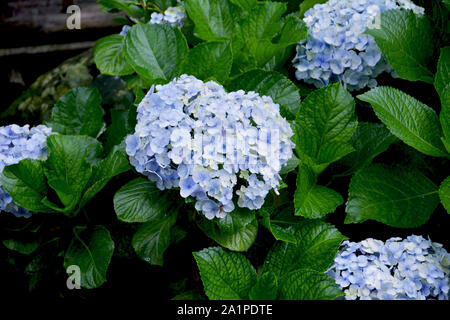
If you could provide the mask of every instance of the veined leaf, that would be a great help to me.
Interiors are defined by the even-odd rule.
[[[185,38],[178,28],[174,28],[165,24],[137,24],[128,31],[125,41],[125,55],[129,63],[140,76],[149,83],[160,82],[166,83],[170,81],[181,74],[181,66],[188,52],[188,46]]]
[[[249,300],[276,300],[278,292],[278,283],[277,279],[274,274],[270,272],[266,272],[261,275],[254,287],[250,290],[249,295]]]
[[[128,62],[125,57],[123,48],[124,48],[125,37],[119,34],[115,34],[99,39],[96,43],[94,49],[94,60],[98,69],[99,69],[102,74],[113,75],[119,75],[117,76],[128,75],[134,73],[134,70]]]
[[[138,256],[153,265],[163,265],[163,256],[165,251],[171,243],[171,229],[176,221],[177,214],[176,213],[169,213],[166,215],[150,221],[141,225],[133,237],[132,244]]]
[[[300,160],[311,167],[317,175],[320,173],[331,163],[340,159],[354,150],[349,141],[353,135],[357,127],[357,123],[355,113],[355,102],[351,95],[343,88],[341,84],[337,83],[322,88],[312,92],[303,102],[299,110],[294,126],[295,135],[293,140],[296,145],[296,150]]]
[[[423,81],[429,83],[433,83],[433,75],[427,66],[433,53],[433,35],[431,25],[426,15],[417,15],[411,10],[389,10],[381,13],[381,28],[368,29],[366,33],[373,36],[384,57],[387,61],[395,70],[400,78],[412,81]]]
[[[299,269],[288,274],[280,280],[280,300],[331,300],[343,295],[344,295],[335,282],[331,277],[322,273],[313,270],[303,269]]]
[[[48,124],[53,130],[55,132],[68,135],[87,135],[96,138],[99,134],[104,125],[102,118],[104,113],[101,103],[101,98],[100,94],[96,88],[76,88],[63,95],[60,99],[54,106],[52,110],[51,120]]]
[[[337,207],[343,203],[344,201],[340,194],[333,190],[323,186],[317,185],[317,178],[313,171],[308,166],[303,165],[299,167],[297,179],[297,188],[294,196],[295,214],[308,218],[313,219],[321,218],[335,211]]]
[[[450,212],[450,176],[443,181],[440,187],[439,192],[440,198],[443,205],[449,214]]]
[[[64,256],[64,266],[67,270],[68,266],[74,265],[79,267],[81,272],[81,286],[87,289],[97,288],[103,284],[106,280],[106,273],[114,251],[114,243],[107,229],[102,226],[96,226],[91,229],[81,228],[79,227],[74,229],[74,237]]]
[[[376,114],[392,133],[407,144],[425,154],[438,157],[447,157],[447,154],[440,138],[442,137],[442,130],[440,126],[438,117],[434,110],[400,90],[388,87],[378,87],[358,96],[358,98],[371,104]]]
[[[329,224],[318,220],[305,220],[294,226],[293,226],[297,240],[295,244],[283,242],[276,242],[269,252],[264,263],[264,271],[269,271],[274,273],[279,279],[284,275],[294,270],[301,268],[307,268],[322,272],[326,271],[332,264],[342,241],[346,239],[336,228]]]
[[[16,164],[7,166],[6,166],[0,176],[0,186],[5,189],[17,205],[34,212],[43,212],[47,213],[54,211],[47,207],[41,202],[47,193],[47,187],[45,181],[43,166],[41,161],[29,159],[25,159]]]
[[[440,121],[443,131],[444,136],[443,140],[447,150],[450,154],[450,46],[441,49],[441,53],[438,64],[437,68],[437,72],[435,76],[435,80],[434,84],[436,89],[439,94],[441,100],[441,104]]]
[[[152,182],[144,178],[136,178],[125,185],[114,195],[114,208],[119,220],[126,222],[145,222],[158,219],[166,214],[171,204],[167,197],[168,197],[167,193],[163,194]]]
[[[247,251],[255,241],[258,230],[258,223],[256,219],[254,211],[243,208],[237,208],[232,212],[227,214],[224,218],[220,219],[209,220],[203,218],[197,222],[200,229],[209,237],[225,248],[235,251]]]
[[[247,259],[241,253],[229,252],[219,247],[205,249],[199,252],[194,252],[193,254],[199,268],[206,295],[212,300],[238,300],[247,299],[250,291],[257,281],[257,275],[255,269]]]
[[[347,216],[344,223],[359,223],[368,220],[375,220],[394,227],[403,228],[411,228],[420,226],[426,223],[439,202],[438,193],[438,187],[420,172],[416,170],[404,170],[399,168],[393,169],[384,167],[380,165],[376,165],[361,170],[352,177],[349,189],[349,195],[346,208]]]
[[[188,15],[195,24],[194,35],[201,39],[208,41],[230,39],[234,31],[237,22],[241,14],[241,9],[228,0],[185,0],[185,7]]]
[[[230,45],[230,41],[222,42],[214,41],[216,42],[207,42],[201,43],[192,49],[189,53],[183,65],[183,73],[195,76],[197,78],[204,81],[209,80],[215,80],[220,83],[222,83],[228,79],[231,69],[233,59]]]

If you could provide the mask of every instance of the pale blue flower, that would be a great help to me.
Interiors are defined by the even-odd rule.
[[[383,72],[393,73],[392,67],[387,64],[373,38],[365,32],[377,15],[384,11],[394,9],[409,9],[418,14],[424,14],[424,9],[415,5],[409,0],[330,0],[323,4],[317,4],[305,13],[304,20],[308,27],[308,37],[306,41],[301,41],[297,47],[297,54],[293,61],[296,71],[295,75],[298,80],[303,80],[316,86],[321,87],[330,83],[340,81],[350,90],[358,90],[367,86],[372,87],[376,86],[376,77]]]
[[[426,240],[422,237],[413,235],[404,240],[400,238],[392,238],[384,242],[370,238],[357,243],[347,241],[343,242],[341,250],[335,258],[333,265],[326,273],[335,279],[336,284],[344,291],[346,299],[360,299],[403,300],[448,299],[449,287],[449,255],[442,245]]]

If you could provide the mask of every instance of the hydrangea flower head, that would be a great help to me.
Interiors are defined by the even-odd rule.
[[[157,93],[153,87],[139,105],[135,133],[126,138],[126,151],[130,158],[130,163],[140,172],[156,183],[161,190],[179,187],[181,196],[185,198],[190,197],[196,199],[195,208],[209,218],[222,217],[236,208],[233,201],[236,195],[238,206],[253,209],[260,209],[269,190],[278,188],[280,179],[279,171],[292,156],[292,149],[295,145],[290,141],[293,133],[288,122],[280,116],[279,105],[274,103],[270,97],[260,96],[256,93],[240,91],[227,93],[222,86],[212,81],[204,83],[192,76],[183,75],[167,84],[156,86]]]
[[[372,239],[367,239],[357,243],[345,241],[333,264],[327,273],[334,278],[336,282],[344,292],[348,300],[358,299],[365,300],[420,300],[431,299],[448,300],[449,289],[450,255],[440,244],[434,243],[419,236],[412,235],[404,240],[400,238],[391,238],[385,242]]]
[[[24,159],[45,159],[47,155],[46,139],[51,133],[51,128],[41,125],[30,129],[29,124],[22,127],[14,124],[8,126],[0,127],[0,173],[2,172],[5,166],[15,164]],[[28,217],[32,214],[27,210],[16,205],[6,191],[2,188],[0,183],[0,211],[4,211],[12,213],[17,216]]]
[[[165,23],[175,27],[182,27],[186,18],[186,14],[184,6],[180,5],[175,7],[170,7],[165,10],[163,14],[155,12],[151,13],[151,18],[149,22],[151,24],[161,24]]]
[[[321,87],[330,83],[340,81],[350,90],[357,90],[367,87],[373,87],[377,85],[376,77],[383,72],[391,72],[395,77],[395,73],[382,56],[381,52],[372,36],[364,33],[367,28],[376,28],[378,15],[383,11],[400,8],[413,10],[416,14],[424,14],[424,9],[415,5],[410,0],[330,0],[323,4],[317,4],[305,13],[304,20],[308,27],[308,39],[301,42],[297,47],[297,54],[293,61],[296,72],[296,78],[315,85],[317,87]]]

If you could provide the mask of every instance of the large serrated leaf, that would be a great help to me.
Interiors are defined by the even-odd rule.
[[[247,251],[255,241],[258,230],[258,223],[255,216],[255,212],[245,208],[237,208],[232,212],[227,214],[224,218],[220,219],[209,220],[203,218],[197,222],[200,229],[209,237],[225,248],[235,251]]]
[[[294,226],[295,234],[297,240],[296,244],[281,242],[276,242],[269,252],[264,263],[264,271],[268,271],[272,272],[279,278],[292,271],[301,268],[308,268],[320,272],[324,272],[330,267],[333,262],[341,242],[347,238],[331,225],[322,221],[310,220],[306,220]]]
[[[163,256],[165,251],[171,243],[171,227],[175,224],[177,215],[174,213],[169,213],[169,214],[143,224],[139,227],[132,240],[132,244],[138,256],[153,265],[163,265]]]
[[[209,80],[215,80],[220,83],[222,83],[227,80],[230,73],[233,59],[231,50],[230,41],[224,41],[222,42],[216,41],[205,42],[198,45],[190,51],[183,65],[183,73],[195,76],[197,78],[204,81]]]
[[[438,193],[438,187],[420,172],[416,170],[407,170],[399,168],[389,168],[379,165],[375,165],[364,169],[355,174],[351,181],[349,189],[349,196],[346,207],[347,216],[344,223],[359,223],[368,220],[375,220],[394,227],[403,228],[411,228],[420,226],[426,223],[439,202]]]
[[[253,288],[249,291],[249,300],[276,300],[278,292],[278,282],[276,277],[272,272],[267,272],[262,274]]]
[[[450,215],[450,176],[443,181],[440,187],[439,192],[440,198],[442,203],[444,207]]]
[[[124,48],[125,37],[119,34],[115,34],[99,39],[96,43],[94,49],[94,60],[98,69],[99,69],[102,74],[118,76],[128,75],[134,73],[134,70],[128,62],[125,57],[123,48]]]
[[[165,215],[170,207],[171,203],[167,197],[167,193],[163,194],[155,185],[154,183],[144,178],[136,178],[125,185],[114,195],[114,208],[119,220],[126,222],[145,222],[157,219]]]
[[[31,211],[38,212],[52,212],[54,211],[42,204],[41,200],[46,196],[47,190],[42,163],[41,161],[29,159],[25,159],[16,164],[8,166],[6,166],[0,176],[0,187],[4,188],[13,199],[16,204]]]
[[[74,229],[74,236],[64,256],[64,266],[67,270],[68,266],[74,265],[79,267],[81,272],[81,286],[88,289],[96,288],[102,285],[106,280],[106,273],[114,251],[114,243],[108,230],[102,226],[96,226],[91,229],[77,228]]]
[[[178,28],[174,28],[166,24],[137,24],[128,31],[125,41],[125,55],[129,63],[140,76],[150,84],[156,81],[165,83],[170,81],[174,78],[181,74],[181,66],[188,52],[188,46],[185,38]]]
[[[441,104],[440,121],[443,131],[444,138],[444,142],[447,147],[447,151],[450,153],[450,133],[450,47],[446,47],[441,49],[441,54],[438,62],[437,71],[434,84],[436,89],[439,94],[441,100]]]
[[[257,276],[255,269],[247,259],[241,253],[229,252],[219,247],[205,249],[199,252],[194,252],[193,254],[199,268],[206,295],[212,300],[240,300],[248,298],[249,292],[256,282]]]
[[[343,295],[343,293],[332,278],[322,273],[313,270],[301,269],[292,272],[284,276],[280,281],[280,300],[331,300]]]
[[[295,214],[307,218],[314,219],[321,218],[335,211],[337,207],[343,203],[344,201],[340,194],[333,190],[323,186],[317,185],[317,179],[315,174],[308,166],[303,165],[299,167],[297,179],[297,188],[294,196]]]
[[[388,149],[391,144],[397,141],[397,138],[391,134],[384,124],[364,122],[359,122],[357,130],[351,140],[352,146],[354,147],[355,151],[343,159],[344,163],[350,166],[349,170],[344,174],[351,174],[365,167],[369,166],[374,158]]]
[[[345,90],[341,84],[337,83],[322,88],[312,92],[303,102],[298,113],[294,126],[295,135],[293,140],[296,145],[296,152],[302,162],[308,165],[313,169],[315,173],[320,173],[331,163],[340,159],[354,150],[349,142],[357,127],[357,123],[355,113],[355,102],[351,95]]]
[[[200,39],[208,41],[230,39],[236,26],[236,23],[240,17],[241,13],[241,9],[228,0],[185,0],[185,6],[187,13],[195,25],[194,34]]]
[[[99,192],[100,192],[112,178],[131,169],[128,160],[128,158],[124,151],[117,146],[112,150],[110,152],[106,158],[101,160],[94,164],[92,169],[93,173],[88,183],[88,187],[84,193],[80,202],[79,207],[80,209],[82,207]]]
[[[444,157],[448,156],[443,145],[441,140],[442,132],[436,112],[431,108],[405,93],[397,89],[386,87],[378,87],[358,96],[359,99],[370,103],[376,114],[392,133],[407,144],[423,153],[431,156]]]
[[[87,135],[96,138],[99,134],[104,125],[102,118],[104,114],[104,111],[101,105],[102,98],[97,88],[82,88],[84,87],[74,89],[63,95],[60,99],[54,106],[52,110],[51,120],[48,124],[53,130],[55,132],[68,135]]]
[[[379,28],[369,29],[365,32],[373,36],[384,57],[387,61],[395,70],[400,78],[412,81],[424,81],[428,83],[433,83],[433,75],[427,66],[433,53],[433,34],[430,22],[427,16],[423,15],[417,15],[411,10],[389,10],[381,13],[381,25]]]
[[[92,165],[96,160],[101,150],[101,144],[96,140],[86,136],[77,136],[51,135],[47,140],[49,155],[47,160],[44,164],[44,172],[50,187],[55,190],[64,208],[57,208],[52,206],[53,209],[69,214],[74,210],[82,195],[92,175]]]

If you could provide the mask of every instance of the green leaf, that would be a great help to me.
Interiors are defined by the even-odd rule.
[[[347,215],[344,223],[359,223],[368,220],[375,220],[394,227],[403,228],[414,228],[422,225],[427,221],[439,202],[438,194],[438,187],[420,172],[416,170],[407,170],[399,168],[387,168],[380,165],[376,165],[361,170],[352,177],[349,189],[349,196],[346,208]]]
[[[278,292],[278,283],[277,279],[274,274],[270,272],[266,272],[260,277],[254,287],[250,290],[249,295],[249,300],[276,300]]]
[[[79,208],[83,207],[86,203],[105,187],[108,182],[114,177],[131,169],[129,165],[129,161],[127,155],[121,150],[119,146],[116,146],[108,155],[107,157],[94,164],[93,169],[93,173],[88,183],[88,188],[84,193],[80,202]]]
[[[440,198],[442,203],[444,207],[450,215],[450,176],[443,181],[440,187],[439,192]]]
[[[434,84],[436,89],[439,94],[441,101],[442,106],[440,116],[440,121],[443,131],[444,141],[447,146],[450,144],[450,46],[441,49],[441,53],[438,64],[437,68],[437,72],[435,76],[435,80]],[[449,147],[447,147],[447,151],[450,153]]]
[[[208,220],[205,218],[200,219],[197,223],[200,229],[209,237],[225,248],[235,251],[247,251],[255,241],[258,230],[258,223],[256,219],[254,211],[243,208],[237,208],[232,212],[227,214],[224,218],[220,219]]]
[[[134,12],[131,7],[131,1],[123,0],[98,0],[98,4],[99,4],[105,9],[111,10],[112,9],[118,9],[123,11],[127,13],[128,16],[133,17],[134,17]]]
[[[229,41],[221,42],[215,41],[217,42],[207,42],[201,43],[192,49],[189,53],[183,65],[183,73],[192,75],[201,80],[215,80],[220,83],[222,83],[228,79],[231,69],[233,59],[232,52]]]
[[[171,204],[167,192],[163,193],[156,187],[154,183],[144,178],[136,178],[125,185],[114,195],[114,208],[119,220],[126,222],[145,222],[163,217],[167,212]]]
[[[286,9],[285,3],[271,2],[258,3],[258,6],[251,11],[248,16],[242,19],[237,26],[236,32],[233,36],[232,43],[233,54],[234,60],[233,73],[237,74],[256,67],[262,67],[274,56],[277,50],[281,50],[280,46],[273,45],[271,41],[282,29],[282,16]]]
[[[376,114],[392,133],[407,144],[425,154],[438,157],[446,157],[448,156],[440,139],[442,135],[442,130],[440,126],[438,117],[434,110],[400,90],[388,87],[378,87],[358,96],[359,99],[370,103]]]
[[[44,172],[47,178],[49,187],[55,190],[64,207],[58,210],[68,214],[73,210],[79,201],[92,175],[92,164],[94,160],[99,154],[101,150],[101,144],[96,140],[86,136],[77,136],[51,135],[47,140],[49,155],[47,160],[44,164]]]
[[[238,300],[247,299],[250,291],[257,281],[257,275],[255,269],[247,259],[240,253],[229,252],[219,247],[214,247],[205,249],[199,252],[194,252],[193,254],[199,268],[206,295],[212,300]]]
[[[400,78],[412,81],[423,81],[429,83],[433,83],[433,75],[427,67],[433,54],[434,43],[431,25],[427,16],[414,14],[412,10],[389,10],[381,13],[381,28],[367,29],[366,33],[373,36],[384,57],[397,73]]]
[[[346,174],[351,174],[370,165],[375,157],[387,150],[391,144],[397,141],[396,137],[392,135],[385,125],[376,123],[363,122],[359,122],[358,127],[351,141],[353,148],[354,146],[355,151],[342,160],[351,167]]]
[[[296,244],[297,240],[291,227],[291,221],[283,221],[283,219],[280,219],[280,216],[272,216],[271,211],[273,212],[275,209],[264,206],[257,212],[263,217],[260,221],[262,225],[270,231],[276,240],[283,241]]]
[[[47,187],[45,181],[43,166],[41,161],[29,159],[25,159],[16,164],[4,167],[3,171],[0,176],[0,186],[5,189],[17,205],[34,212],[40,212],[49,213],[54,211],[42,204],[41,200],[44,198],[47,193]]]
[[[135,234],[132,240],[132,244],[138,256],[152,265],[163,265],[163,256],[165,251],[171,243],[171,229],[176,222],[177,215],[175,211],[175,214],[170,214],[148,222],[141,225]]]
[[[280,281],[280,300],[332,300],[340,296],[344,295],[332,278],[322,273],[313,270],[301,269],[292,272],[283,277]]]
[[[138,74],[145,80],[150,83],[157,81],[166,82],[170,81],[181,74],[181,66],[188,52],[188,48],[186,40],[180,30],[164,24],[137,24],[130,29],[127,34],[125,40],[125,56],[130,64]]]
[[[283,27],[281,31],[280,37],[277,43],[288,45],[296,44],[303,40],[306,40],[308,33],[308,29],[304,21],[295,16],[289,16],[285,18]]]
[[[102,226],[95,226],[91,229],[87,229],[84,227],[76,227],[74,230],[74,236],[64,256],[64,266],[67,270],[68,266],[74,265],[79,266],[81,273],[81,286],[88,289],[96,288],[102,285],[106,280],[106,273],[114,251],[114,243],[108,230]]]
[[[268,96],[272,98],[274,102],[286,107],[291,115],[295,115],[300,106],[300,96],[298,88],[285,76],[275,71],[266,71],[257,69],[245,73],[232,80],[228,86],[228,90],[231,91],[243,90],[247,92],[252,91],[256,92],[262,95]]]
[[[134,69],[130,66],[125,57],[124,52],[124,42],[125,37],[119,34],[115,34],[99,39],[96,43],[94,49],[94,60],[98,69],[102,74],[113,75],[119,75],[117,76],[128,75],[134,73]]]
[[[295,134],[292,141],[296,144],[296,151],[299,158],[302,162],[310,166],[316,174],[320,173],[331,163],[354,151],[349,142],[357,127],[357,122],[355,114],[355,102],[351,95],[343,88],[341,84],[337,83],[336,84],[328,85],[309,94],[302,104],[293,127]]]
[[[188,15],[195,24],[194,35],[202,40],[209,41],[231,39],[236,23],[240,17],[241,13],[241,9],[228,0],[185,0],[185,7]]]
[[[38,239],[23,239],[21,236],[21,239],[8,239],[2,240],[2,242],[6,248],[17,252],[21,254],[29,255],[39,248],[41,241]]]
[[[136,122],[136,107],[130,106],[131,107],[127,110],[110,109],[111,115],[111,125],[107,127],[105,134],[106,138],[105,150],[111,151],[114,147],[114,146],[118,145],[124,141],[125,137],[129,134],[133,133],[135,128]]]
[[[255,7],[257,5],[258,1],[259,0],[230,0],[230,2],[238,6],[243,10],[245,11],[249,11]]]
[[[303,165],[304,166],[299,167],[299,172],[297,178],[297,188],[294,197],[295,211],[295,215],[299,215],[307,218],[314,219],[321,218],[335,211],[337,207],[343,203],[344,201],[341,195],[332,189],[317,185],[317,178],[313,171],[308,167]]]
[[[53,130],[55,132],[68,135],[87,135],[95,138],[99,136],[100,132],[104,125],[102,118],[104,114],[104,111],[101,105],[102,97],[96,88],[90,87],[92,88],[76,88],[63,95],[60,99],[54,106],[52,110],[51,120],[48,124]]]
[[[342,241],[346,239],[336,228],[329,224],[318,220],[305,220],[293,226],[297,242],[296,244],[281,242],[276,242],[269,252],[264,263],[264,271],[269,271],[274,273],[279,279],[286,274],[294,270],[301,268],[307,268],[321,272],[325,272],[332,264]]]
[[[300,5],[300,7],[299,16],[303,18],[305,13],[311,8],[315,6],[317,4],[322,4],[328,1],[329,0],[304,0]]]

